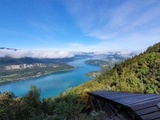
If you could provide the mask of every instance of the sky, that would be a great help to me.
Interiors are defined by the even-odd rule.
[[[102,51],[125,50],[136,50],[145,49],[155,43],[160,42],[160,0],[0,0],[0,47],[4,47],[20,49],[27,50],[43,50],[66,51]]]

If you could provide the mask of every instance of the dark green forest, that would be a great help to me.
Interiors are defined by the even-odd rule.
[[[148,48],[145,52],[144,52],[139,55],[124,61],[120,64],[116,65],[111,69],[105,71],[94,80],[87,82],[77,87],[68,90],[55,98],[40,99],[40,89],[35,86],[31,86],[30,91],[24,97],[20,98],[16,97],[14,93],[6,92],[0,94],[0,120],[98,120],[103,113],[99,113],[99,114],[91,112],[92,110],[90,103],[88,99],[89,97],[87,92],[92,91],[101,90],[122,91],[134,93],[153,93],[160,94],[160,42]]]

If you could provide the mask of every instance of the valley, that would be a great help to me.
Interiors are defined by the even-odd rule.
[[[47,98],[47,97],[51,96],[53,97],[58,95],[71,87],[74,87],[79,85],[87,81],[94,79],[98,76],[100,75],[100,73],[107,69],[106,68],[101,66],[107,66],[107,68],[112,68],[115,63],[119,64],[120,59],[118,59],[117,54],[117,52],[113,53],[98,54],[98,55],[92,52],[88,52],[90,53],[76,53],[74,57],[70,58],[53,59],[45,58],[41,59],[35,58],[12,58],[6,57],[0,58],[1,67],[0,68],[0,84],[1,84],[0,88],[1,92],[7,91],[11,91],[13,92],[18,96],[22,96],[27,93],[31,85],[36,85],[36,86],[41,88],[41,97]],[[120,57],[121,55],[121,59],[125,60],[126,58],[123,54],[119,54]],[[131,57],[129,53],[126,57]],[[11,51],[12,49],[7,48]],[[95,64],[98,62],[100,64]],[[108,57],[108,56],[112,56],[113,57]],[[25,86],[25,88],[22,87]]]
[[[11,109],[8,115],[18,113],[19,111],[25,115],[25,117],[22,117],[16,114],[16,118],[26,118],[27,115],[26,112],[29,112],[31,118],[33,112],[36,113],[38,104],[38,110],[40,110],[38,116],[34,114],[34,118],[38,117],[43,118],[47,118],[41,115],[46,114],[47,117],[52,117],[52,119],[56,118],[61,120],[66,118],[69,119],[74,119],[78,114],[80,119],[89,119],[93,117],[93,113],[92,104],[89,99],[88,92],[100,90],[119,91],[135,93],[150,93],[159,94],[160,90],[159,84],[160,62],[160,43],[158,43],[149,48],[143,53],[132,58],[127,59],[119,64],[116,64],[112,69],[106,70],[99,74],[95,71],[100,71],[100,66],[87,64],[85,61],[90,61],[97,64],[97,60],[101,63],[99,58],[92,58],[77,59],[68,63],[69,65],[73,66],[78,69],[68,72],[64,72],[56,73],[28,80],[19,81],[4,85],[0,86],[1,93],[0,94],[2,110],[3,109],[2,113],[6,115],[7,111],[6,106]],[[92,71],[92,80],[84,75]],[[96,116],[101,115],[101,111],[95,111]],[[1,101],[4,99],[9,100],[10,104],[4,104],[7,102]],[[17,66],[10,66],[10,68],[20,68]],[[141,75],[143,79],[143,90],[142,86]],[[33,100],[33,103],[29,102]],[[12,92],[5,92],[10,91]],[[66,116],[71,115],[73,116]]]
[[[0,120],[143,120],[160,120],[160,21],[160,0],[0,0],[0,91]]]

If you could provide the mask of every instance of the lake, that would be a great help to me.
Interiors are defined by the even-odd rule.
[[[83,62],[87,60],[90,58],[86,58],[84,59],[80,59],[67,63],[70,65],[74,66],[76,69],[72,71],[66,72],[59,72],[36,78],[26,80],[18,81],[0,86],[0,91],[3,92],[7,91],[14,92],[15,95],[19,97],[21,97],[25,95],[29,90],[31,85],[35,85],[36,87],[41,89],[41,98],[54,97],[58,95],[68,89],[79,85],[89,80],[91,80],[91,78],[88,78],[85,74],[91,71],[94,71],[99,70],[101,69],[97,66],[88,65]]]

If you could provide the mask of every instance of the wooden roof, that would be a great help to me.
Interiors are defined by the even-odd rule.
[[[123,106],[131,109],[135,113],[143,120],[160,120],[160,95],[156,94],[135,94],[120,92],[104,91],[98,91],[94,92],[91,92],[88,94],[97,97],[99,97],[108,100],[110,102],[114,102],[119,104]]]

